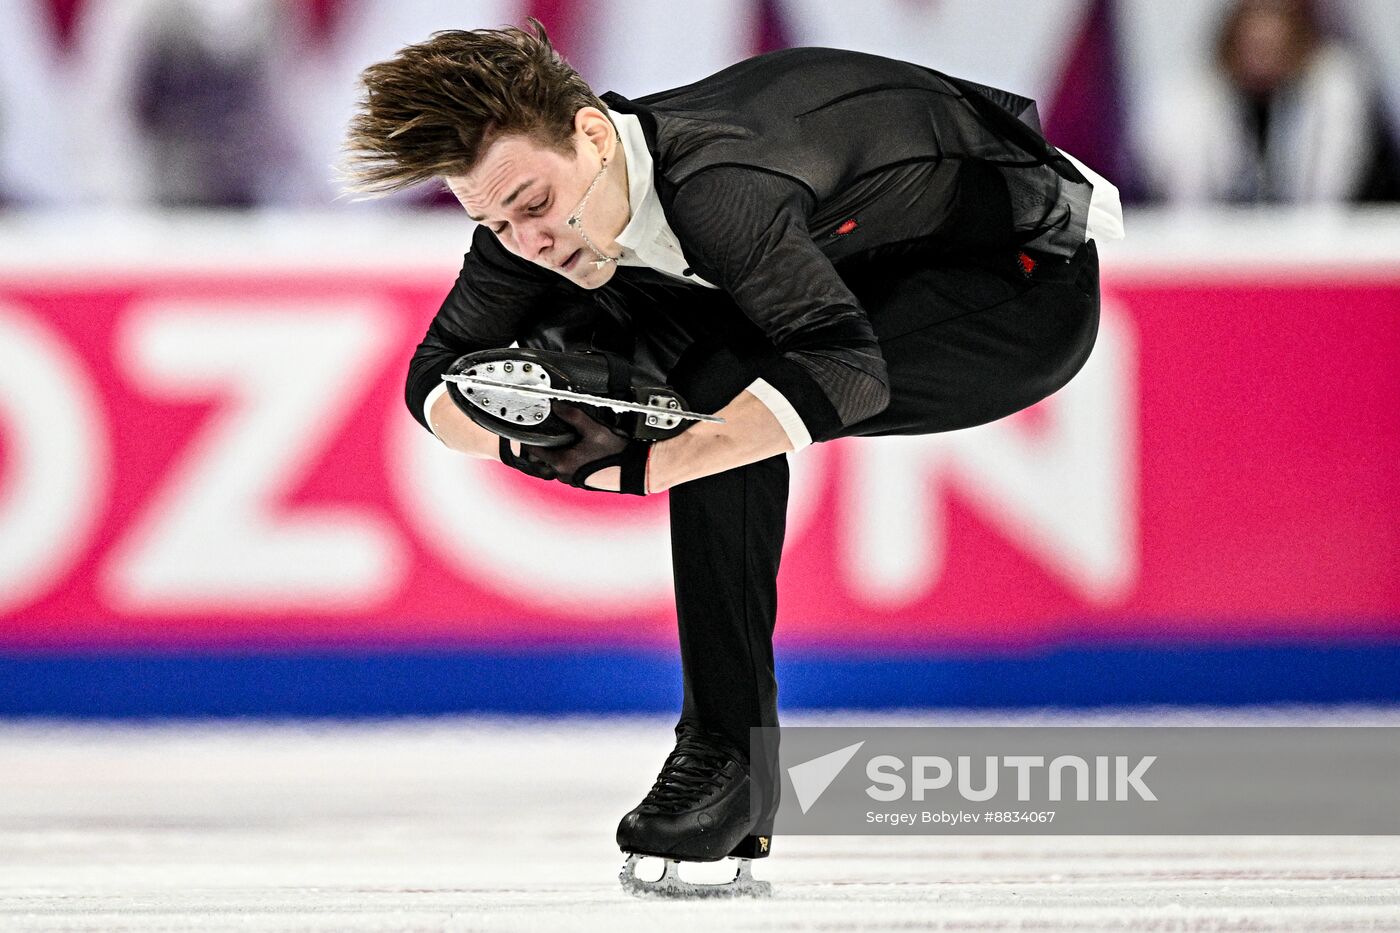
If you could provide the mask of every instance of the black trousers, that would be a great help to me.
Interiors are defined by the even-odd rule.
[[[1028,277],[1013,251],[998,255],[932,256],[915,247],[871,253],[837,267],[870,317],[888,369],[892,400],[884,411],[847,429],[847,436],[933,433],[969,427],[999,419],[1039,401],[1065,385],[1082,366],[1094,345],[1099,319],[1098,263],[1092,240],[1070,260],[1042,256]],[[724,735],[747,749],[749,727],[778,724],[773,638],[777,614],[777,579],[784,538],[789,476],[786,454],[676,486],[670,492],[671,542],[684,688],[681,721]],[[716,411],[748,385],[770,346],[742,340],[688,354],[669,376],[672,382],[698,410]]]

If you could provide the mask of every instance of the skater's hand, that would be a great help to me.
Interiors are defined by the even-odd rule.
[[[553,411],[579,433],[579,440],[566,448],[544,448],[527,445],[522,448],[525,457],[538,466],[551,472],[557,480],[579,488],[639,495],[646,495],[645,471],[650,444],[620,436],[578,408],[564,403],[555,402]]]
[[[499,437],[499,459],[503,464],[533,477],[548,480],[553,480],[557,478],[555,472],[547,464],[529,459],[522,450],[522,443],[503,437]]]

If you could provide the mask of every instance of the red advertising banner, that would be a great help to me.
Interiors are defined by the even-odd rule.
[[[599,642],[669,644],[674,640],[665,497],[611,497],[544,483],[448,452],[410,418],[401,399],[406,362],[453,274],[405,270],[317,271],[292,265],[266,270],[151,270],[71,279],[50,271],[8,272],[0,286],[0,647]],[[1275,274],[1267,264],[1190,276],[1137,266],[1106,273],[1103,329],[1090,364],[1064,391],[1008,421],[949,435],[818,444],[796,455],[779,624],[784,637],[805,644],[1004,646],[1071,638],[1338,639],[1400,630],[1400,268]]]

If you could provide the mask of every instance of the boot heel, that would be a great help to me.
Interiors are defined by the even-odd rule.
[[[767,857],[770,853],[772,837],[767,835],[751,835],[746,837],[729,853],[729,857],[754,859]]]

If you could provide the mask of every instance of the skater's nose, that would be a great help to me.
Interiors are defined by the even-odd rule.
[[[521,223],[516,229],[516,241],[523,258],[532,261],[540,261],[552,245],[553,238],[540,222],[532,218]]]

